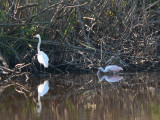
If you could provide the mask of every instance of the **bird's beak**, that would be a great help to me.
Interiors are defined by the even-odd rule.
[[[36,34],[35,36],[32,36],[36,38],[37,38]]]

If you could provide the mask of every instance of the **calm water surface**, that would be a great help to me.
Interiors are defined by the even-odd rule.
[[[126,73],[122,76],[115,75],[117,76],[107,75],[97,76],[96,74],[92,74],[86,75],[87,74],[79,75],[64,75],[43,80],[43,79],[36,78],[37,86],[32,85],[32,79],[29,79],[29,83],[32,87],[28,88],[22,87],[21,89],[19,84],[15,84],[9,87],[5,88],[0,87],[0,116],[1,120],[59,120],[159,120],[160,118],[160,73]],[[38,89],[40,86],[39,83],[45,90],[44,94],[38,94]],[[40,88],[42,92],[44,89]]]

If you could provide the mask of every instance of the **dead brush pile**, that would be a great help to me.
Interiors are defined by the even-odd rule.
[[[160,1],[154,0],[86,0],[41,0],[31,0],[20,1],[18,0],[7,0],[5,1],[1,1],[0,8],[0,49],[1,55],[0,59],[2,62],[0,67],[1,71],[9,71],[13,69],[16,70],[15,65],[19,63],[24,63],[23,68],[28,71],[38,71],[39,65],[36,61],[35,56],[37,52],[37,40],[33,39],[33,35],[39,33],[42,37],[42,42],[41,49],[47,53],[50,59],[50,66],[48,72],[56,68],[60,70],[61,69],[65,70],[79,68],[77,69],[89,70],[97,68],[99,66],[104,66],[108,64],[117,64],[123,67],[127,70],[136,71],[158,71],[160,68],[160,15]],[[10,67],[10,70],[6,69]]]

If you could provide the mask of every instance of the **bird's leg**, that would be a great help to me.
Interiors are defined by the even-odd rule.
[[[44,72],[45,74],[45,66],[43,70]]]
[[[42,71],[42,67],[40,63],[40,71]]]

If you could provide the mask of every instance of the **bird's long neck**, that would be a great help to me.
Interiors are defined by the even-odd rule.
[[[39,42],[37,46],[37,50],[39,54],[40,51],[40,47],[41,41],[41,37],[39,35]]]
[[[38,103],[41,103],[40,96],[39,94],[38,97]]]
[[[104,72],[106,71],[101,67],[99,67],[99,69],[97,73],[97,76],[99,76],[101,71]]]
[[[40,99],[40,95],[38,95],[38,103],[37,112],[40,113],[42,108],[42,104]]]
[[[108,72],[108,69],[104,69],[101,67],[99,67],[99,70],[103,72]]]
[[[103,81],[104,78],[107,82],[109,80],[108,76],[105,75],[99,78],[100,83],[102,81]]]

